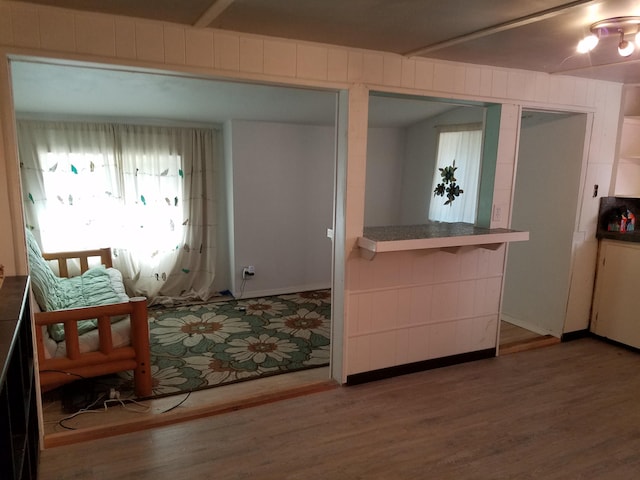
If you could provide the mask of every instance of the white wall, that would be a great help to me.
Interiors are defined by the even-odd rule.
[[[411,126],[407,130],[407,142],[402,191],[402,211],[401,224],[406,225],[425,223],[428,219],[429,205],[433,195],[432,180],[436,163],[437,151],[437,133],[434,128],[434,120],[430,119]]]
[[[365,214],[364,222],[366,226],[375,226],[396,225],[400,224],[401,216],[401,203],[403,195],[402,185],[403,167],[405,155],[406,132],[405,128],[370,128],[367,137],[367,160],[366,183]]]
[[[234,272],[233,293],[240,296],[242,267],[254,265],[257,273],[245,282],[243,297],[290,292],[331,287],[331,241],[327,237],[327,229],[333,226],[333,194],[335,155],[335,126],[310,126],[265,122],[231,121],[233,177],[233,202]]]

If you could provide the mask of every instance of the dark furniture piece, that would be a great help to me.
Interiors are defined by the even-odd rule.
[[[29,277],[25,276],[6,277],[0,289],[0,362],[2,369],[0,380],[0,453],[0,470],[2,478],[11,479],[36,479],[38,475],[38,461],[40,452],[36,398],[35,371],[33,361],[33,342],[31,334],[31,314],[29,300]]]
[[[39,438],[34,364],[29,296],[29,276],[24,276],[5,277],[0,292],[0,363],[2,367],[0,382],[0,476],[6,480],[23,479],[37,479],[37,473],[39,457]]]

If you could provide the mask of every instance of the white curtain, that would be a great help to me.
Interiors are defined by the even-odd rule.
[[[114,266],[122,272],[130,294],[146,296],[152,303],[207,299],[214,295],[216,220],[216,211],[213,172],[219,146],[217,130],[185,128],[93,123],[19,121],[18,132],[26,223],[40,239],[45,251],[77,250],[110,246],[114,253]]]
[[[432,193],[442,180],[439,169],[453,165],[454,160],[456,169],[455,174],[456,182],[464,192],[450,204],[445,205],[447,198],[439,196],[432,196],[429,206],[429,220],[435,221],[475,223],[477,206],[482,144],[482,126],[479,124],[439,127],[438,144],[436,166],[433,176]]]

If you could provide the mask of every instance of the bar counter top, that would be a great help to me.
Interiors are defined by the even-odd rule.
[[[529,239],[529,232],[498,228],[494,229],[480,227],[467,223],[430,222],[426,224],[393,226],[364,227],[363,237],[359,237],[357,243],[366,258],[373,258],[377,253],[410,250],[452,248],[466,246],[476,246],[493,249],[504,243],[516,241],[525,241]]]

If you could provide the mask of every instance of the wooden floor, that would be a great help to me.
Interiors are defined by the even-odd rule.
[[[48,449],[42,453],[40,479],[246,479],[480,479],[636,479],[640,470],[640,354],[589,337],[566,343],[350,387],[344,387],[179,424],[84,443]]]
[[[111,402],[107,408],[97,408],[78,415],[71,415],[67,412],[63,412],[61,402],[57,401],[43,403],[44,441],[46,447],[53,447],[140,430],[237,410],[296,396],[302,395],[337,387],[336,383],[330,379],[330,367],[321,367],[207,389],[192,392],[188,394],[178,394],[152,400],[122,405]]]
[[[140,405],[130,404],[123,406],[111,403],[108,409],[99,408],[86,413],[69,418],[69,413],[63,412],[60,401],[54,401],[43,404],[43,413],[45,440],[45,446],[50,447],[63,445],[155,427],[252,406],[334,387],[334,383],[329,381],[329,368],[321,368],[272,377],[194,392],[188,396],[182,394],[144,402]],[[499,351],[501,355],[537,348],[560,342],[556,337],[540,335],[507,322],[502,321],[501,326]]]
[[[499,350],[499,355],[503,355],[552,345],[560,342],[559,338],[548,335],[541,335],[513,324],[505,321],[501,321],[500,329]]]

